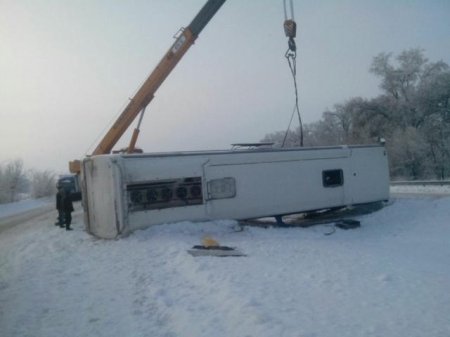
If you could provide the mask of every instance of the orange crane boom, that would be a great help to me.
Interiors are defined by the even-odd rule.
[[[93,151],[92,155],[109,154],[115,145],[138,115],[152,100],[156,91],[164,81],[187,51],[193,44],[200,33],[223,4],[226,0],[208,0],[196,16],[188,26],[180,31],[182,32],[134,96],[109,130]],[[80,161],[76,160],[69,163],[69,168],[72,173],[80,173],[81,168]],[[136,129],[130,146],[134,146],[139,131]]]

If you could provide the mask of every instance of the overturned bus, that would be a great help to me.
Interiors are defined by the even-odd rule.
[[[182,221],[203,221],[219,219],[245,219],[292,214],[316,210],[389,200],[389,178],[387,154],[383,145],[367,145],[282,149],[262,149],[139,154],[127,155],[123,154],[91,156],[82,162],[82,179],[86,230],[97,237],[111,239],[152,225]]]

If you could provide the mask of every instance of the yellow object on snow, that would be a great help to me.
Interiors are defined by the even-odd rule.
[[[212,238],[208,236],[206,236],[202,239],[202,243],[204,247],[215,247],[220,246],[220,245],[217,241]]]

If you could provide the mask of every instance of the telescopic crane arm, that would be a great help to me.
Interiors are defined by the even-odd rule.
[[[109,154],[118,141],[138,115],[152,100],[156,91],[164,81],[187,51],[193,44],[200,33],[220,8],[226,0],[208,0],[187,28],[182,29],[181,33],[173,44],[144,83],[129,102],[124,110],[100,142],[91,155]],[[80,161],[73,161],[69,163],[70,172],[75,173],[80,173]]]

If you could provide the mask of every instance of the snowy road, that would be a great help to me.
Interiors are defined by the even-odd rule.
[[[0,204],[0,233],[5,230],[39,216],[45,215],[53,210],[55,206],[54,198],[41,198],[43,199],[29,200],[24,200],[19,202],[8,204]]]
[[[83,231],[81,210],[74,213],[74,231],[68,232],[53,225],[55,214],[49,213],[0,232],[0,335],[5,337],[22,336],[109,336],[259,336],[303,336],[307,337],[348,336],[411,336],[450,337],[450,263],[450,196],[397,199],[390,205],[375,213],[360,217],[362,227],[355,230],[337,230],[333,235],[325,236],[328,226],[284,229],[245,228],[242,232],[235,231],[235,222],[228,221],[194,224],[188,222],[154,227],[115,241],[97,240]],[[208,233],[222,244],[238,247],[249,256],[236,258],[192,257],[185,252]]]

